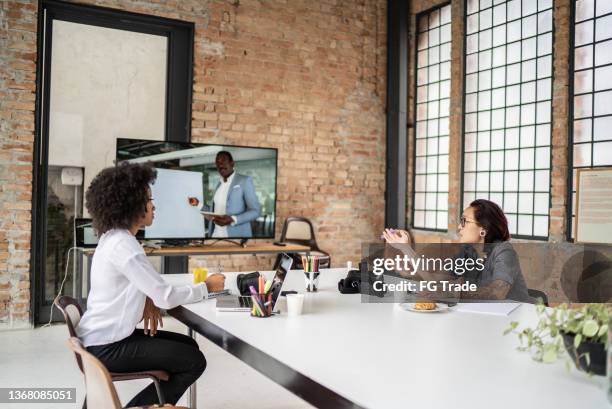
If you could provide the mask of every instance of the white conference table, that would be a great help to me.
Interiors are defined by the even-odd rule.
[[[437,313],[418,313],[401,310],[396,304],[361,303],[361,295],[341,295],[337,289],[337,281],[345,276],[346,269],[322,270],[319,292],[306,294],[304,315],[291,317],[283,313],[269,318],[253,318],[243,312],[216,312],[215,299],[182,306],[169,311],[172,316],[316,407],[323,408],[427,408],[514,409],[518,408],[593,409],[612,407],[606,399],[606,377],[589,377],[573,368],[568,372],[563,361],[552,364],[544,364],[533,361],[528,353],[516,351],[518,341],[515,335],[502,336],[510,321],[517,320],[523,325],[536,323],[534,307],[525,303],[506,317],[453,311]],[[293,269],[287,276],[283,290],[305,291],[304,273]],[[172,285],[190,283],[191,275],[163,275]],[[226,286],[235,292],[235,273],[226,273]],[[284,311],[284,296],[280,305]]]

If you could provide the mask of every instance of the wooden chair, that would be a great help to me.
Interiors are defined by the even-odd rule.
[[[282,242],[304,245],[310,247],[310,255],[321,257],[320,268],[330,268],[331,264],[331,258],[330,254],[320,249],[316,240],[313,224],[309,219],[301,217],[288,217],[284,222],[280,240]],[[299,269],[303,268],[300,255],[293,255],[294,261],[293,269]],[[273,269],[277,269],[281,259],[281,255],[278,255]]]
[[[140,379],[150,379],[154,382],[158,397],[159,402],[161,405],[165,404],[165,399],[159,383],[161,381],[168,381],[169,375],[166,371],[160,370],[148,370],[150,371],[126,372],[119,373],[113,372],[109,372],[112,381],[120,381]],[[78,338],[76,330],[82,316],[82,310],[79,304],[72,297],[66,296],[61,296],[54,303],[62,313],[67,325],[70,337]],[[80,355],[74,353],[79,368],[84,374],[83,364]],[[82,407],[86,408],[87,398]]]
[[[67,343],[82,364],[82,369],[85,377],[87,402],[90,408],[122,409],[116,390],[113,384],[113,379],[102,363],[94,356],[84,349],[79,339],[71,336]],[[166,404],[162,405],[147,406],[146,408],[185,409],[189,408],[175,406]],[[128,409],[137,409],[135,406]]]

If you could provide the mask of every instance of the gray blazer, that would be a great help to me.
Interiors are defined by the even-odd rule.
[[[511,244],[507,241],[499,241],[485,244],[485,252],[488,254],[484,264],[484,269],[479,272],[474,271],[470,274],[466,274],[466,278],[476,283],[479,287],[484,286],[495,280],[501,280],[509,283],[511,287],[505,299],[516,301],[531,303],[536,302],[533,298],[529,296],[527,287],[521,270],[518,256]],[[476,252],[470,245],[464,247],[464,256],[473,257],[477,257]]]
[[[261,206],[256,195],[252,177],[235,173],[228,194],[226,205],[226,214],[230,216],[234,216],[237,220],[235,224],[226,225],[228,237],[233,238],[252,237],[252,231],[250,222],[258,218],[261,212]],[[209,237],[212,237],[213,232],[216,225],[212,221],[209,225]],[[214,212],[214,195],[209,205],[205,207]],[[220,181],[215,188],[215,193],[221,183]]]

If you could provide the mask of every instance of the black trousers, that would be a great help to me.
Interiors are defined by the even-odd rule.
[[[160,381],[160,385],[167,403],[175,404],[189,387],[199,378],[206,368],[206,360],[195,341],[186,335],[165,331],[158,331],[154,337],[144,334],[143,329],[136,329],[131,335],[124,339],[110,344],[86,347],[88,351],[98,358],[110,372],[131,372],[145,370],[163,370],[169,373],[169,381]],[[152,383],[128,402],[127,407],[158,404],[158,400],[155,385]]]

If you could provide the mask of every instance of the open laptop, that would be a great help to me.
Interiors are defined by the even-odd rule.
[[[88,218],[76,218],[74,226],[75,230],[74,232],[76,240],[76,246],[80,248],[96,248],[99,240],[97,233],[93,227],[92,219]],[[140,240],[144,239],[144,231],[141,227],[136,234],[136,238]]]
[[[96,248],[98,241],[98,237],[92,225],[92,220],[84,218],[76,218],[75,223],[75,231],[76,243],[77,247],[84,248]]]
[[[293,264],[293,258],[283,252],[279,266],[277,269],[271,285],[273,312],[276,306],[276,303],[281,293],[282,287],[287,273],[291,268]],[[219,296],[216,301],[216,307],[218,311],[250,311],[253,305],[251,296]]]

